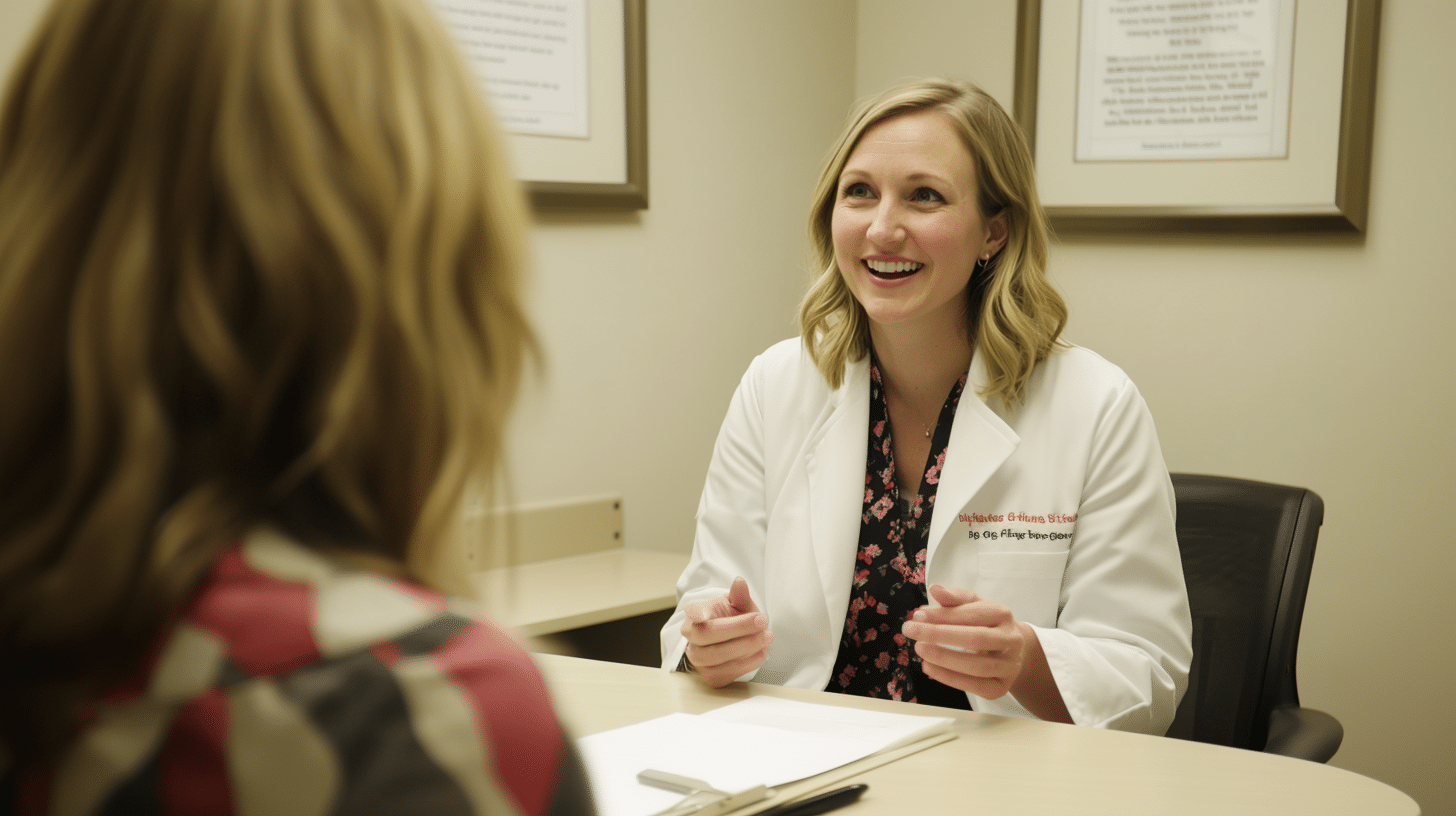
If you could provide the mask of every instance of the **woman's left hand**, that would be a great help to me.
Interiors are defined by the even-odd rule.
[[[968,590],[932,585],[928,594],[940,607],[928,606],[917,609],[902,627],[903,635],[915,641],[915,649],[928,676],[950,686],[988,700],[1012,693],[1018,703],[1042,720],[1069,723],[1073,720],[1062,698],[1035,629],[1029,624],[1017,621],[1007,606],[983,599]]]
[[[1027,635],[1006,606],[982,599],[968,590],[932,585],[929,596],[941,606],[927,606],[916,610],[902,627],[903,635],[916,641],[915,650],[922,659],[925,673],[935,680],[985,699],[997,699],[1008,693],[1021,675]]]

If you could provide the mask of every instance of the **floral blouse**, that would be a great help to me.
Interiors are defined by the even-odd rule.
[[[928,535],[940,474],[943,469],[952,423],[966,380],[965,375],[953,386],[940,411],[918,496],[901,497],[895,477],[895,464],[887,399],[877,361],[871,352],[869,437],[865,493],[857,562],[842,638],[828,691],[969,709],[967,694],[925,676],[911,642],[900,631],[911,612],[929,602],[925,581]]]

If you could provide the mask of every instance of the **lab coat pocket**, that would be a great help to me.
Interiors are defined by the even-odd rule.
[[[1068,551],[1055,552],[982,552],[979,557],[979,577],[974,591],[983,599],[1007,605],[1017,619],[1042,627],[1055,627],[1057,621],[1061,586],[1068,556]]]

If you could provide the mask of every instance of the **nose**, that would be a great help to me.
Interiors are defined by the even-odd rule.
[[[904,238],[904,227],[902,221],[902,214],[894,201],[887,197],[880,201],[874,212],[873,218],[867,231],[867,237],[872,243],[882,246],[890,246],[898,244]]]

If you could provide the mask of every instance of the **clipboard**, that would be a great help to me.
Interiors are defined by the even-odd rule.
[[[688,794],[680,803],[651,816],[718,816],[732,812],[734,816],[749,816],[809,795],[859,776],[865,772],[954,739],[955,733],[948,732],[935,735],[899,748],[871,755],[831,771],[774,788],[759,786],[735,793],[713,790],[707,783],[665,772],[648,770],[638,774],[638,782]],[[676,787],[668,787],[669,781],[676,782]],[[706,795],[694,799],[700,793]]]
[[[578,739],[600,809],[605,816],[707,816],[723,813],[746,816],[796,799],[864,771],[951,739],[953,718],[883,712],[767,698],[752,698],[699,715],[676,713]],[[670,773],[679,785],[644,783],[638,775],[649,768]]]
[[[638,773],[638,781],[644,784],[686,794],[682,801],[651,816],[717,816],[761,801],[769,797],[769,789],[762,784],[736,793],[718,790],[703,781],[662,771],[648,769]]]
[[[771,798],[745,806],[732,816],[751,816],[787,801],[797,799],[856,778],[868,771],[888,764],[902,758],[955,739],[956,733],[948,732],[931,736],[917,742],[894,749],[872,755],[819,775],[770,789]]]

